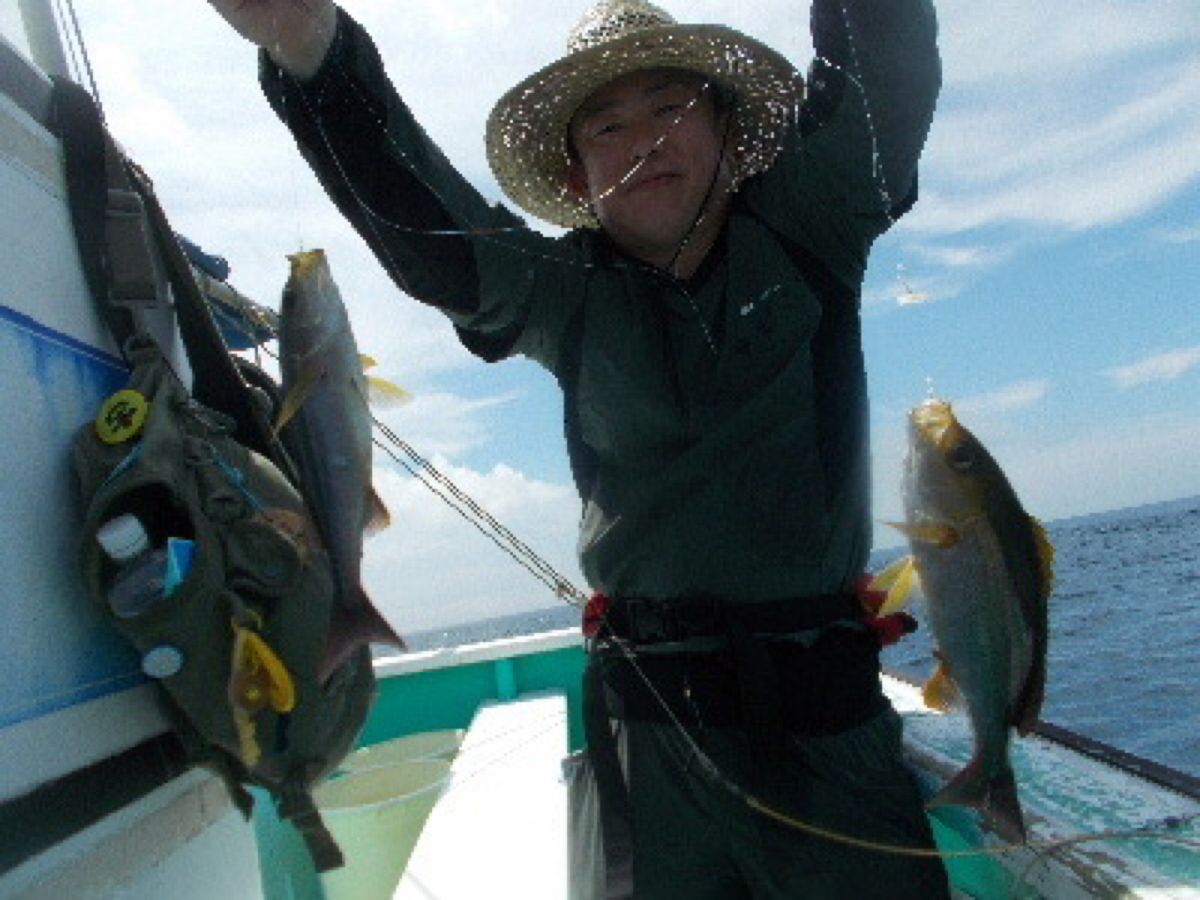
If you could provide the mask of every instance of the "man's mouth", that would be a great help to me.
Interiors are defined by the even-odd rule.
[[[675,181],[680,177],[677,173],[671,172],[661,172],[645,175],[635,180],[628,189],[628,193],[653,190],[667,185]]]

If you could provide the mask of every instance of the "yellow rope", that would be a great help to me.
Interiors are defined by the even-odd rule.
[[[1021,850],[1047,850],[1078,843],[1124,839],[1142,839],[1161,840],[1180,844],[1200,851],[1200,841],[1179,837],[1174,835],[1137,830],[1104,832],[1066,837],[997,845],[960,850],[943,850],[890,844],[849,836],[798,820],[769,806],[752,796],[745,796],[744,800],[748,806],[763,815],[782,824],[827,840],[872,851],[913,857],[949,859],[1000,855]],[[1164,822],[1162,827],[1173,827]]]

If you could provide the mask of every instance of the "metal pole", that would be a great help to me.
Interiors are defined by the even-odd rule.
[[[34,63],[47,74],[70,78],[67,61],[52,8],[50,0],[18,0],[27,39]]]

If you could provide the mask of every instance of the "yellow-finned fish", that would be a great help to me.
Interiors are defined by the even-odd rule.
[[[372,487],[372,441],[367,382],[348,316],[323,250],[292,254],[290,275],[283,293],[280,332],[280,360],[284,401],[277,428],[299,471],[302,492],[332,563],[337,596],[331,620],[327,645],[318,673],[322,681],[359,647],[372,642],[404,647],[403,641],[369,601],[360,582],[363,530],[387,527],[389,516]]]
[[[1025,841],[1026,833],[1008,753],[1011,727],[1024,735],[1036,724],[1044,697],[1048,632],[1048,600],[1053,584],[1053,549],[1041,525],[1026,513],[1000,467],[977,438],[957,420],[948,402],[933,399],[911,411],[902,490],[907,521],[893,524],[909,538],[912,554],[909,562],[919,578],[938,651],[939,664],[924,693],[927,704],[943,707],[960,699],[965,704],[976,742],[973,759],[930,801],[928,805],[965,804],[979,809],[993,828],[1008,840]],[[894,570],[887,580],[904,583]]]

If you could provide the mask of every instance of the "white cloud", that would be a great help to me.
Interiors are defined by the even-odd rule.
[[[368,541],[364,549],[364,583],[383,613],[402,633],[427,630],[452,624],[549,607],[557,602],[554,594],[417,480],[386,468],[376,467],[375,484],[392,515],[392,527]],[[572,487],[535,480],[507,466],[499,465],[486,473],[455,465],[437,456],[432,463],[577,587],[585,587],[574,557],[580,503]]]
[[[1024,0],[995,0],[986,4],[958,1],[938,3],[946,77],[951,84],[984,85],[1037,81],[1049,78],[1096,76],[1099,70],[1130,57],[1184,44],[1195,35],[1196,11],[1189,3],[1164,3],[1153,0],[1059,0],[1051,5]]]
[[[1051,384],[1045,379],[1030,379],[1011,384],[987,393],[966,397],[954,402],[953,406],[957,412],[975,415],[1006,413],[1017,411],[1035,405],[1045,397]]]
[[[198,137],[194,129],[169,99],[160,93],[138,68],[137,62],[131,55],[112,44],[101,44],[96,50],[94,65],[104,72],[102,104],[106,95],[121,98],[104,109],[110,129],[127,153],[136,158],[148,147],[153,152],[185,149],[196,144]]]
[[[1200,345],[1192,347],[1180,348],[1154,355],[1134,363],[1109,369],[1105,373],[1118,388],[1126,389],[1155,382],[1173,381],[1185,375],[1200,364]]]
[[[1170,244],[1180,244],[1200,242],[1200,224],[1195,226],[1175,228],[1157,228],[1152,230],[1152,234],[1158,239]]]
[[[1041,5],[1026,0],[1006,0],[989,4],[939,3],[946,84],[923,159],[922,202],[901,224],[906,229],[942,235],[1002,223],[1035,224],[1057,230],[1079,230],[1114,224],[1145,214],[1200,178],[1200,160],[1193,150],[1200,142],[1200,73],[1194,65],[1200,29],[1200,7],[1189,3],[1154,3],[1143,0],[1071,0]]]
[[[1027,511],[1045,521],[1195,495],[1200,481],[1200,456],[1194,450],[1200,443],[1200,418],[1176,415],[1139,415],[1133,410],[1129,416],[1117,418],[1083,434],[1060,435],[1053,421],[1037,423],[1031,428],[1005,434],[983,429],[973,429],[1000,463]],[[891,520],[901,516],[899,488],[905,437],[900,428],[881,429],[875,440],[876,522]],[[876,526],[876,540],[879,547],[896,546],[899,542],[893,530]]]
[[[1014,250],[1011,246],[995,245],[967,245],[926,244],[913,246],[912,251],[921,257],[940,266],[951,268],[969,268],[976,269],[993,267],[1002,263],[1011,257]]]
[[[1132,91],[1128,84],[1114,90],[1108,111],[1071,110],[1068,92],[1035,103],[1000,94],[967,111],[949,111],[937,120],[923,163],[928,177],[920,205],[903,221],[909,230],[944,234],[1000,223],[1020,222],[1077,230],[1121,222],[1149,211],[1200,177],[1200,158],[1193,152],[1200,143],[1200,113],[1182,111],[1200,108],[1200,70],[1162,67],[1160,85]]]
[[[456,458],[485,444],[489,438],[480,418],[480,413],[512,402],[517,395],[511,393],[499,396],[467,399],[447,392],[415,394],[412,401],[401,407],[379,415],[394,432],[424,455],[437,455]]]

